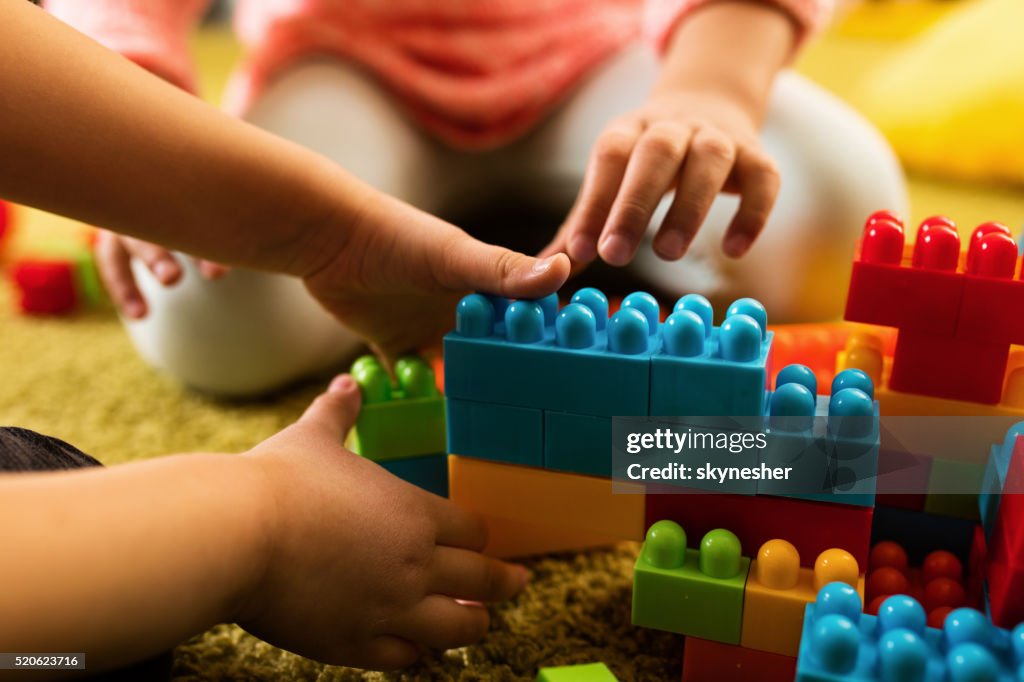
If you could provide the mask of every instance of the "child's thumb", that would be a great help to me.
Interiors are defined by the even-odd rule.
[[[328,432],[331,437],[341,443],[355,422],[361,407],[361,394],[358,384],[351,376],[344,374],[336,377],[331,383],[327,391],[316,398],[301,417],[299,422],[315,426]]]
[[[566,254],[557,254],[541,259],[515,252],[505,248],[487,244],[467,235],[446,245],[450,251],[445,255],[446,271],[440,275],[446,288],[459,291],[472,290],[514,298],[541,298],[558,290],[568,278],[570,273],[570,262]]]

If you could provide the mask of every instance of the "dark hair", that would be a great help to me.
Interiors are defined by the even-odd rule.
[[[0,472],[21,472],[75,469],[92,466],[101,466],[100,462],[71,445],[59,439],[39,434],[30,430],[14,427],[0,427]]]

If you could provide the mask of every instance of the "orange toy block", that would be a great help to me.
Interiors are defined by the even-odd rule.
[[[640,485],[627,486],[636,494],[613,493],[610,479],[505,464],[449,455],[450,499],[461,507],[480,513],[490,521],[492,534],[489,551],[505,550],[502,555],[512,556],[509,551],[539,547],[527,553],[566,550],[630,540],[639,541],[644,539],[644,487]],[[521,534],[533,531],[543,534],[530,543]],[[564,539],[568,544],[563,546],[559,539]]]
[[[763,544],[751,566],[745,588],[740,645],[746,648],[794,657],[798,654],[806,604],[814,602],[819,589],[830,582],[844,582],[856,588],[863,601],[864,595],[864,581],[856,561],[852,555],[841,549],[827,549],[818,556],[813,569],[801,567],[798,551],[790,542],[775,538]]]
[[[572,552],[611,546],[620,543],[622,539],[570,528],[507,519],[482,514],[488,530],[488,542],[484,550],[485,554],[499,558],[514,558],[561,552]]]
[[[682,682],[747,682],[754,679],[760,682],[790,682],[796,677],[796,658],[693,637],[687,637],[684,644],[684,653]]]

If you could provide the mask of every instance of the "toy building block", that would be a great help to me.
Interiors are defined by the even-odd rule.
[[[874,521],[871,532],[871,546],[883,541],[893,541],[902,546],[908,555],[911,564],[920,564],[927,555],[936,550],[945,550],[951,552],[963,563],[968,560],[976,522],[960,518],[932,515],[924,512],[904,509],[876,507],[874,511]]]
[[[590,549],[610,547],[623,542],[622,538],[603,533],[583,530],[555,523],[542,523],[508,519],[484,513],[479,513],[488,530],[487,543],[483,551],[486,555],[499,558],[520,558],[559,552],[577,552]]]
[[[893,596],[881,604],[878,616],[862,614],[860,600],[854,590],[846,585],[832,582],[819,592],[815,603],[807,605],[797,665],[797,682],[817,682],[847,680],[894,682],[933,680],[987,680],[996,681],[1017,679],[1017,670],[1024,661],[1024,625],[1011,632],[994,627],[979,611],[967,608],[956,609],[948,614],[941,629],[927,627],[925,613],[920,603],[905,595]]]
[[[962,561],[946,550],[936,550],[927,555],[919,566],[911,566],[906,551],[896,542],[886,541],[874,545],[869,559],[869,570],[865,585],[865,596],[866,612],[876,616],[881,604],[888,598],[897,594],[904,594],[912,597],[922,604],[927,614],[928,626],[941,628],[947,615],[955,609],[966,606],[980,608],[979,593],[970,593]]]
[[[780,497],[721,494],[704,494],[666,485],[648,485],[646,499],[646,518],[648,525],[660,519],[672,519],[697,536],[719,527],[728,527],[746,547],[759,547],[767,541],[778,538],[786,539],[796,547],[805,566],[809,566],[821,552],[837,546],[849,552],[862,567],[867,564],[874,509],[862,506],[826,503]]]
[[[765,390],[773,334],[767,330],[767,313],[760,303],[752,299],[740,299],[730,306],[721,327],[712,327],[713,309],[705,297],[690,293],[680,299],[662,327],[661,345],[651,360],[651,385],[650,414],[660,416],[760,416],[764,414]]]
[[[930,514],[980,521],[978,503],[984,476],[984,469],[981,465],[970,462],[960,462],[937,458],[932,460],[931,473],[924,511]],[[974,488],[975,493],[951,493],[947,491],[962,491]]]
[[[617,682],[617,679],[604,663],[591,663],[589,664],[541,668],[535,682]]]
[[[5,245],[10,238],[12,230],[12,212],[8,204],[0,200],[0,255],[2,255]]]
[[[1024,527],[1024,452],[1024,440],[1012,429],[1006,440],[1013,438],[1015,446],[1009,464],[998,510],[987,548],[987,586],[992,617],[995,622],[1006,626],[1024,620]]]
[[[996,223],[987,223],[978,227],[973,234],[967,261],[967,273],[962,304],[956,332],[957,337],[1001,343],[1024,344],[1024,322],[1019,314],[1010,312],[1021,310],[1024,305],[1024,284],[1019,275],[1019,250],[1007,227]]]
[[[608,477],[612,476],[612,423],[610,417],[598,417],[550,411],[544,411],[543,467],[547,469]],[[452,449],[458,453],[463,451]]]
[[[558,311],[555,294],[539,301],[506,301],[473,294],[462,299],[456,309],[456,329],[444,337],[446,394],[451,398],[597,416],[648,415],[650,384],[650,357],[656,345],[658,329],[658,303],[648,294],[637,293],[626,297],[621,310],[609,319],[607,298],[596,289],[584,289],[573,295],[573,302]]]
[[[695,637],[689,637],[685,639],[684,650],[682,682],[706,682],[710,680],[717,682],[747,682],[752,679],[761,682],[792,682],[796,673],[796,658]]]
[[[717,529],[707,532],[697,549],[688,549],[686,534],[680,525],[672,521],[662,520],[652,525],[634,567],[632,624],[732,644],[740,643],[744,589],[750,562],[749,558],[743,557],[740,542],[729,530]]]
[[[956,272],[960,254],[960,239],[955,227],[937,220],[928,220],[920,226],[910,262],[904,256],[904,229],[902,223],[892,218],[872,215],[865,225],[863,237],[854,261],[844,319],[936,335],[954,336],[963,296],[964,277]]]
[[[622,492],[612,493],[612,482],[608,479],[506,464],[451,455],[449,459],[450,497],[459,506],[491,517],[570,530],[617,540],[641,540],[644,536],[645,489],[642,485],[622,483],[617,485]]]
[[[544,449],[545,441],[544,414],[541,410],[497,404],[456,399],[448,397],[446,402],[447,408],[448,437],[447,450],[468,457],[539,467],[544,465]],[[610,435],[604,444],[610,452],[611,439]]]
[[[926,501],[932,458],[903,451],[899,448],[891,448],[881,447],[879,453],[878,472],[876,488],[876,505],[922,511]]]
[[[980,517],[986,538],[990,540],[999,512],[1002,496],[1014,451],[1019,447],[1024,447],[1021,443],[1021,436],[1024,436],[1024,422],[1020,422],[1009,429],[1002,443],[991,447],[989,456],[982,479],[981,492],[978,499]]]
[[[878,463],[879,440],[878,407],[873,398],[873,384],[866,374],[857,370],[845,370],[834,377],[831,397],[820,396],[816,399],[816,379],[810,369],[802,365],[789,365],[780,372],[776,380],[776,389],[769,397],[767,444],[760,452],[760,462],[767,466],[793,468],[789,478],[758,481],[758,494],[781,495],[807,499],[873,506]]]
[[[359,385],[363,396],[363,405],[350,439],[350,448],[356,453],[373,460],[379,461],[434,454],[445,451],[445,402],[437,389],[433,370],[424,359],[411,356],[400,359],[395,366],[397,383],[393,384],[387,372],[374,356],[363,356],[353,363],[351,373]]]
[[[380,465],[394,475],[427,491],[443,497],[448,497],[448,471],[447,454],[438,454],[380,461]]]
[[[62,315],[72,313],[78,305],[73,264],[66,261],[40,260],[30,260],[26,259],[14,263],[11,269],[11,279],[17,293],[16,298],[18,309],[23,313],[33,315]]]
[[[827,550],[817,557],[813,569],[800,567],[800,557],[795,547],[787,541],[776,539],[764,543],[752,563],[745,588],[740,646],[795,657],[798,651],[805,607],[809,603],[813,602],[819,589],[826,584],[833,582],[844,582],[855,588],[863,597],[864,585],[856,560],[847,552],[837,549]]]
[[[1002,396],[1009,352],[1009,343],[969,340],[956,337],[947,337],[902,330],[897,339],[889,385],[892,390],[942,398],[998,405]]]

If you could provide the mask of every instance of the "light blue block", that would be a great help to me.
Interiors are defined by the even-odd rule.
[[[991,541],[991,533],[998,515],[1002,491],[1004,487],[1012,452],[1008,452],[999,445],[993,445],[990,450],[990,454],[983,475],[982,489],[979,498],[979,507],[980,517],[987,541]]]
[[[446,397],[448,427],[448,452],[453,454],[508,463],[539,467],[543,465],[544,430],[542,410],[503,405],[483,403]]]
[[[544,412],[544,468],[548,469],[608,477],[612,476],[612,421],[610,417],[598,417],[549,411]]]
[[[447,454],[438,454],[391,460],[378,463],[392,474],[427,491],[443,497],[448,497],[448,463]]]

